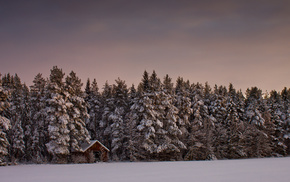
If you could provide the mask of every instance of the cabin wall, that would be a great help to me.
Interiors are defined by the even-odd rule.
[[[95,156],[93,152],[94,151],[90,151],[86,152],[86,154],[88,163],[95,163],[96,161]]]
[[[104,150],[100,151],[102,152],[101,155],[101,161],[106,162],[107,162],[109,158],[107,150],[102,149]]]
[[[73,153],[72,156],[72,162],[75,163],[88,163],[88,159],[86,155],[84,154],[86,153]]]
[[[95,159],[95,157],[93,151],[88,151],[84,153],[79,152],[77,153],[73,153],[72,156],[72,162],[75,163],[92,163],[96,162]]]

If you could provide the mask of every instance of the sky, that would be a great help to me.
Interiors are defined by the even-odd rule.
[[[199,82],[203,83],[208,82],[213,88],[214,84],[228,86],[230,82],[237,89],[244,91],[248,88],[256,86],[264,91],[276,90],[280,91],[285,87],[290,87],[290,0],[284,0],[168,0],[25,0],[0,0],[0,74],[18,74],[23,82],[32,86],[32,81],[38,73],[42,73],[44,77],[48,77],[53,66],[59,66],[67,75],[72,71],[76,72],[85,85],[87,79],[96,79],[101,89],[106,81],[113,85],[118,77],[126,82],[128,86],[139,83],[145,70],[151,73],[154,69],[161,80],[167,74],[173,79],[174,84],[178,75],[193,83]]]

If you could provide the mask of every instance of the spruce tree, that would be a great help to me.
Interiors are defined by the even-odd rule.
[[[67,109],[67,113],[69,117],[68,130],[69,128],[69,136],[70,140],[69,142],[70,148],[70,152],[75,151],[81,151],[80,145],[83,143],[89,143],[90,138],[88,130],[86,129],[86,125],[85,120],[90,117],[89,116],[87,110],[87,104],[83,98],[84,93],[83,93],[81,89],[82,85],[81,80],[77,77],[75,72],[71,71],[69,75],[66,77],[65,84],[65,94],[67,94],[66,98],[67,96],[68,101],[71,105],[72,106]]]
[[[263,117],[263,112],[267,111],[265,102],[264,101],[262,95],[262,91],[256,87],[252,87],[251,89],[247,89],[246,93],[245,108],[245,116],[244,116],[246,124],[244,125],[246,126],[245,139],[247,151],[247,155],[250,157],[261,157],[270,156],[271,154],[271,140],[268,134],[267,133],[265,120]]]
[[[137,141],[140,153],[138,153],[136,158],[143,159],[163,160],[180,159],[181,157],[181,150],[186,148],[183,142],[179,138],[182,133],[177,124],[178,120],[178,109],[174,106],[173,85],[168,75],[165,78],[163,87],[155,71],[151,74],[150,79],[146,70],[143,75],[143,80],[139,87],[140,94],[138,100],[137,98],[131,108],[132,123],[136,123],[137,129],[135,132],[137,135]]]
[[[10,118],[11,123],[12,127],[10,131],[9,132],[9,136],[11,147],[10,151],[12,164],[13,163],[17,163],[15,162],[20,161],[24,160],[25,149],[24,136],[24,130],[22,127],[23,118],[22,117],[23,109],[25,109],[22,105],[23,97],[22,99],[23,93],[23,86],[20,79],[17,74],[13,77],[12,76],[13,84],[11,90],[11,98],[10,103],[11,101],[11,107],[9,108]]]
[[[112,96],[112,85],[109,85],[108,82],[106,82],[103,88],[101,104],[102,104],[102,119],[100,120],[99,127],[99,132],[102,137],[101,140],[102,143],[110,149],[111,149],[111,144],[112,138],[111,133],[112,135],[111,126],[112,122],[111,124],[109,117],[114,108]]]
[[[228,125],[225,119],[227,115],[226,111],[227,97],[227,90],[223,86],[219,86],[215,85],[214,90],[212,94],[206,94],[206,87],[205,90],[205,95],[209,95],[207,97],[209,98],[205,99],[205,103],[211,103],[207,105],[209,109],[209,115],[215,118],[215,129],[213,133],[214,136],[213,145],[215,152],[216,157],[220,159],[221,158],[225,158],[227,154],[227,144],[228,140],[227,135]]]
[[[126,125],[125,120],[125,116],[128,110],[128,91],[127,86],[124,81],[120,80],[120,78],[118,78],[113,86],[112,104],[114,105],[108,119],[109,119],[109,123],[111,123],[110,127],[112,137],[111,146],[112,160],[117,161],[125,158],[124,153],[124,144]]]
[[[143,78],[138,88],[139,93],[138,98],[135,98],[134,103],[131,108],[131,114],[132,118],[130,122],[135,123],[136,127],[134,133],[136,136],[136,142],[139,152],[134,155],[134,158],[139,160],[150,159],[156,159],[156,154],[161,152],[158,147],[159,147],[158,134],[155,132],[161,133],[163,125],[162,121],[160,121],[160,115],[162,114],[157,112],[156,109],[159,105],[155,102],[160,102],[160,100],[158,101],[159,94],[160,88],[160,80],[154,71],[149,79],[148,73],[144,70]]]
[[[47,143],[48,139],[48,134],[46,122],[45,123],[46,112],[44,112],[45,107],[44,93],[46,85],[46,81],[43,77],[41,73],[40,73],[35,76],[35,77],[33,81],[33,85],[31,86],[30,87],[30,93],[31,97],[30,102],[31,113],[30,117],[32,125],[31,126],[32,139],[31,144],[32,145],[28,146],[28,150],[31,150],[32,161],[36,163],[42,163],[46,161],[45,159],[47,154],[46,148],[42,146],[44,145],[43,144]]]
[[[286,155],[286,147],[284,139],[285,132],[284,128],[285,120],[285,116],[283,112],[283,107],[281,95],[276,91],[271,91],[270,96],[268,100],[268,104],[271,120],[272,125],[271,128],[273,131],[270,136],[272,140],[271,145],[272,143],[273,152],[272,156],[273,155],[277,156],[282,155]]]
[[[263,127],[264,123],[264,120],[262,116],[261,110],[260,110],[263,103],[262,92],[263,91],[257,88],[258,87],[254,87],[250,89],[247,89],[246,93],[246,97],[245,114],[245,118],[248,123],[258,126]]]
[[[287,89],[286,87],[282,90],[281,94],[283,107],[283,111],[284,129],[285,133],[283,137],[285,139],[285,143],[287,147],[287,154],[290,154],[290,88]]]
[[[31,117],[31,106],[30,101],[31,103],[31,97],[29,89],[26,85],[27,84],[23,84],[22,93],[22,102],[21,106],[22,114],[21,112],[22,123],[22,127],[24,131],[24,135],[25,151],[25,160],[27,161],[31,161],[32,157],[33,149],[31,148],[33,139],[32,125],[33,125]]]
[[[161,133],[160,137],[161,143],[160,141],[159,148],[163,151],[158,154],[158,160],[181,160],[183,152],[186,148],[185,144],[181,139],[182,134],[182,130],[180,129],[181,121],[178,114],[179,110],[175,105],[176,99],[173,88],[173,84],[170,77],[167,74],[164,79],[162,87],[160,91],[160,106],[156,108],[157,112],[161,113],[161,120],[163,124],[162,131],[160,128],[160,133]]]
[[[177,107],[178,111],[178,120],[177,124],[180,129],[182,133],[183,134],[179,137],[181,141],[186,145],[187,139],[189,136],[190,120],[189,120],[191,115],[193,111],[191,107],[191,100],[190,100],[188,91],[186,88],[186,84],[181,77],[178,77],[177,82],[176,80],[175,97],[175,101],[174,105]]]
[[[45,89],[45,97],[46,107],[44,112],[48,113],[45,119],[48,126],[48,141],[45,146],[46,146],[47,150],[50,155],[50,160],[54,163],[67,163],[67,157],[70,153],[69,148],[70,147],[69,143],[70,139],[68,126],[69,122],[69,118],[68,111],[72,106],[68,99],[68,94],[64,90],[64,86],[63,79],[64,75],[63,71],[56,66],[54,66],[51,70],[50,78],[47,85]]]
[[[187,145],[188,151],[185,157],[185,160],[212,160],[217,158],[214,153],[213,142],[213,134],[215,127],[215,118],[209,115],[208,107],[205,104],[203,99],[204,93],[204,89],[201,84],[197,83],[196,85],[193,85],[193,90],[192,94],[193,96],[192,101],[192,105],[193,113],[190,120],[191,121],[190,134]]]
[[[95,78],[91,84],[90,85],[89,79],[86,86],[86,100],[88,104],[88,113],[90,117],[88,119],[87,117],[86,125],[92,139],[96,139],[101,141],[102,137],[102,134],[100,128],[100,122],[102,118],[102,98],[100,92],[99,94],[99,90],[98,85],[96,80]]]
[[[7,137],[7,132],[11,127],[10,121],[5,117],[3,116],[3,112],[9,107],[9,103],[7,102],[8,96],[8,91],[7,91],[4,89],[3,88],[0,80],[0,166],[5,165],[6,165],[5,155],[6,156],[8,155],[8,151],[9,143]]]
[[[131,109],[134,104],[139,97],[139,94],[141,94],[137,92],[134,85],[132,85],[129,90],[130,90],[129,95],[129,101],[128,112],[125,116],[125,126],[126,130],[124,132],[124,155],[123,155],[125,158],[123,160],[137,161],[136,155],[139,151],[138,150],[138,143],[136,142],[138,137],[137,138],[136,126],[136,122],[134,122],[134,119],[137,113],[136,112],[135,114],[133,109]]]
[[[237,107],[238,101],[238,94],[234,88],[232,84],[230,84],[226,103],[226,112],[227,114],[225,118],[226,134],[226,141],[222,144],[227,146],[226,154],[225,158],[242,158],[246,157],[244,138],[245,127],[244,124],[243,120],[239,117],[238,106]]]

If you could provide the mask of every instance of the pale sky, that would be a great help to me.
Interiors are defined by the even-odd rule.
[[[92,79],[96,78],[101,89],[107,79],[111,85],[119,76],[129,86],[133,83],[138,84],[141,80],[144,69],[151,73],[154,69],[161,79],[167,74],[175,80],[179,75],[192,83],[208,81],[213,88],[214,84],[227,86],[230,82],[234,84],[235,88],[244,90],[255,85],[265,91],[270,91],[274,89],[280,91],[285,87],[290,88],[290,0],[284,0],[176,0],[35,0],[0,0],[0,74],[17,73],[26,85],[31,85],[34,78],[38,73],[43,73],[43,77],[49,77],[50,69],[55,65],[63,69],[66,74],[73,70],[82,80],[85,85],[87,78]]]

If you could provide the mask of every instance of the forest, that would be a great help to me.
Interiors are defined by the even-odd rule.
[[[232,84],[211,87],[208,83],[192,83],[179,76],[174,84],[168,74],[161,80],[154,71],[150,74],[145,70],[138,86],[127,86],[125,81],[118,78],[114,84],[105,83],[100,90],[96,80],[88,79],[85,86],[73,70],[67,75],[55,65],[50,71],[50,78],[44,78],[41,73],[36,75],[31,86],[25,85],[17,74],[13,75],[7,74],[0,76],[0,165],[11,163],[71,163],[70,152],[80,150],[80,145],[93,139],[97,139],[110,149],[110,161],[167,161],[232,159],[270,157],[280,157],[288,155],[290,151],[290,89],[285,87],[282,91],[273,90],[269,93],[263,93],[261,89],[254,87],[248,88],[244,93],[240,90],[236,90]]]

